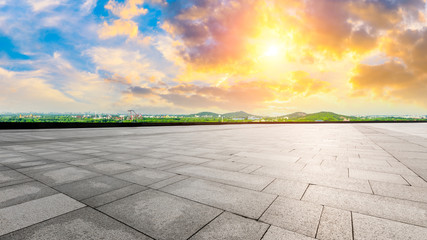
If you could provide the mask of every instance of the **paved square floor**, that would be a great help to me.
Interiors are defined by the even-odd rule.
[[[245,240],[302,239],[427,239],[427,124],[421,123],[373,124],[315,124],[243,125],[127,128],[22,130],[0,130],[0,240],[19,239],[51,240],[56,239],[106,239],[110,240],[131,239],[241,239]]]

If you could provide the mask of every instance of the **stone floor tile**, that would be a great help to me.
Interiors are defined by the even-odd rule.
[[[229,159],[227,160],[229,161],[247,164],[252,165],[259,165],[277,168],[279,168],[291,170],[301,170],[304,166],[304,164],[296,163],[297,157],[291,157],[289,161],[283,161],[276,159],[256,158],[248,157],[236,156]]]
[[[7,164],[8,167],[14,169],[18,169],[23,168],[36,166],[49,164],[51,163],[55,163],[51,160],[47,160],[39,159],[41,160],[37,160],[22,162]]]
[[[303,197],[302,200],[355,212],[389,219],[427,227],[427,204],[391,198],[371,194],[367,194],[319,186],[310,185]]]
[[[192,156],[176,155],[175,155],[168,157],[164,158],[164,159],[172,161],[185,163],[192,164],[199,164],[204,163],[210,161],[209,159],[196,157]]]
[[[262,191],[264,192],[279,195],[290,198],[296,199],[300,200],[308,186],[308,184],[289,180],[286,180],[276,179]]]
[[[262,221],[292,231],[311,237],[315,237],[321,214],[323,206],[313,203],[282,197],[278,197],[273,203],[265,212],[260,219]]]
[[[83,166],[90,165],[96,163],[108,161],[110,161],[105,159],[99,158],[90,158],[88,159],[76,160],[68,162],[68,164],[69,164],[77,166]]]
[[[256,175],[269,176],[287,180],[291,180],[313,184],[326,186],[343,189],[368,193],[372,193],[368,180],[347,178],[340,178],[332,176],[328,176],[311,174],[301,172],[289,171],[284,171],[280,169],[267,167],[262,167],[262,168],[255,170],[252,174]]]
[[[387,173],[375,172],[362,170],[354,169],[349,169],[349,177],[352,178],[362,179],[380,181],[399,184],[408,185],[408,183],[399,175]]]
[[[133,170],[138,169],[138,167],[133,166],[129,164],[119,162],[109,161],[107,162],[103,162],[95,163],[90,165],[82,166],[83,168],[96,172],[103,174],[116,174]]]
[[[422,240],[426,239],[427,233],[427,228],[412,225],[380,218],[365,215],[356,213],[353,213],[354,239],[355,240],[373,239],[380,240],[398,239],[401,240]]]
[[[251,173],[258,169],[262,167],[263,166],[257,165],[249,165],[249,166],[239,171],[239,172],[244,173]]]
[[[145,235],[97,211],[90,208],[84,208],[59,216],[49,220],[1,237],[0,240],[55,240],[59,239],[64,240],[87,240],[92,239],[115,240],[145,240],[152,239]]]
[[[1,225],[0,232],[0,236],[43,221],[74,210],[84,207],[84,204],[80,203],[73,199],[62,194],[56,194],[54,195],[37,199],[23,203],[0,209],[0,221]]]
[[[163,167],[176,162],[162,159],[152,158],[144,157],[146,158],[140,158],[127,161],[127,163],[134,165],[150,168],[156,168]]]
[[[347,168],[331,167],[316,165],[306,165],[301,171],[307,174],[313,174],[327,176],[333,176],[341,178],[347,178],[348,176],[348,170]]]
[[[190,177],[182,175],[177,175],[172,177],[150,185],[147,186],[150,188],[155,189],[159,189],[174,183],[177,182],[184,180]]]
[[[220,216],[216,218],[192,237],[191,236],[190,240],[237,240],[243,239],[248,240],[259,240],[263,236],[267,229],[269,225],[263,223],[252,220],[232,214],[233,213],[224,212]]]
[[[251,218],[258,219],[276,197],[276,195],[269,194],[231,186],[204,180],[191,178],[186,180],[181,181],[161,189],[163,191],[179,196],[222,209],[241,215]]]
[[[40,181],[50,186],[54,186],[85,179],[100,176],[100,174],[76,167],[65,167],[67,168],[54,169],[41,172],[32,173],[28,173],[31,177]]]
[[[11,169],[5,166],[1,165],[0,166],[0,171],[2,171],[11,170]]]
[[[34,173],[41,172],[49,170],[64,168],[69,167],[70,165],[63,163],[54,163],[50,164],[42,165],[30,167],[18,169],[17,171],[21,172],[25,174],[32,174]]]
[[[352,240],[352,223],[351,212],[339,209],[328,207],[324,207],[321,217],[319,226],[316,238],[324,240]]]
[[[174,239],[178,240],[183,239],[187,239],[222,212],[221,210],[168,194],[153,190],[148,190],[111,203],[100,207],[99,210],[156,239]]]
[[[134,184],[128,186],[105,193],[98,195],[82,200],[80,201],[92,207],[98,207],[105,204],[115,201],[140,192],[145,190],[149,188],[142,186]]]
[[[370,181],[371,186],[373,190],[374,194],[390,197],[403,199],[408,200],[417,201],[427,203],[427,188],[423,188],[411,186],[407,186],[398,184],[389,183],[373,181]]]
[[[52,195],[58,193],[58,192],[51,188],[43,184],[36,182],[29,182],[0,188],[0,209],[3,208],[22,203],[32,200]]]
[[[205,166],[206,167],[219,169],[231,171],[238,171],[243,169],[247,167],[249,165],[240,163],[227,161],[211,161],[201,164],[201,166]]]
[[[111,177],[107,176],[101,176],[97,177],[73,182],[53,187],[57,190],[77,200],[80,200],[88,198],[104,193],[131,185],[132,183]]]
[[[287,156],[284,154],[273,154],[266,152],[259,153],[255,152],[240,152],[234,155],[237,156],[249,158],[254,158],[266,160],[273,160],[283,162],[294,163],[300,158],[298,157]]]
[[[142,185],[146,186],[166,179],[176,176],[176,174],[158,170],[154,169],[148,169],[144,168],[138,170],[115,175],[115,177],[123,180]]]
[[[227,184],[246,188],[256,190],[260,190],[264,189],[267,185],[273,181],[274,179],[270,177],[256,176],[248,174],[236,172],[232,172],[218,169],[216,169],[200,166],[185,165],[177,168],[171,169],[169,171],[181,174],[205,179],[219,182]]]
[[[369,158],[365,157],[366,158],[350,158],[347,160],[351,163],[361,164],[378,165],[376,166],[390,167],[390,165],[388,161],[380,159]]]
[[[313,240],[315,239],[304,235],[303,235],[287,230],[277,227],[272,225],[262,239],[263,240]]]
[[[403,178],[408,181],[411,186],[427,188],[427,182],[421,178],[417,176],[410,176],[404,175]]]
[[[5,171],[0,171],[0,184],[11,182],[11,181],[15,181],[24,179],[28,178],[26,176],[14,170],[9,170]]]

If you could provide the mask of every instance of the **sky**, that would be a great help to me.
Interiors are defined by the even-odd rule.
[[[300,111],[308,112],[327,111],[353,115],[376,114],[427,114],[427,8],[424,0],[81,0],[0,0],[0,112],[92,112],[123,113],[130,109],[143,114],[180,114],[210,111],[221,113],[243,110],[250,113],[275,116]]]

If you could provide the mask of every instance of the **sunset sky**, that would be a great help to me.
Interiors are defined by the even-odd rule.
[[[346,114],[427,114],[427,11],[425,0],[170,0],[0,0],[0,112],[81,112],[90,111],[116,113],[131,109],[144,114],[169,113],[193,113],[201,111],[211,111],[220,113],[243,110],[254,114],[281,115],[298,111],[312,112],[329,111]]]

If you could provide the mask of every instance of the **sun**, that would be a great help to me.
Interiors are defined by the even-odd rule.
[[[266,51],[265,49],[264,56],[267,57],[275,57],[279,55],[280,51],[280,47],[276,45],[269,45],[271,46],[267,46]]]

